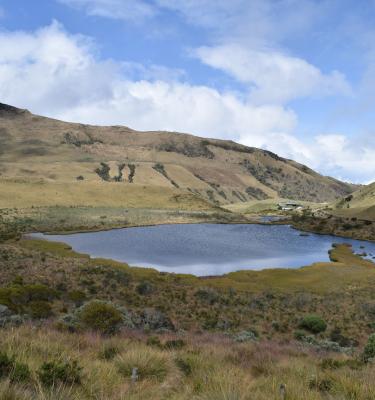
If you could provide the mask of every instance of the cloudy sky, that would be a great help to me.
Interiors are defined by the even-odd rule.
[[[375,182],[375,0],[75,0],[0,0],[0,101],[28,109],[32,112],[65,120],[104,125],[123,124],[139,130],[168,130],[191,133],[206,137],[230,139],[252,146],[261,147],[304,163],[327,175],[355,182]]]

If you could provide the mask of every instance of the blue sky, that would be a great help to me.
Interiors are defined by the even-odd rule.
[[[201,136],[230,139],[252,146],[262,147],[304,163],[325,174],[356,182],[375,181],[375,1],[371,0],[199,0],[0,0],[0,100],[48,116],[73,121],[104,125],[122,124],[141,130],[168,130],[193,133]]]

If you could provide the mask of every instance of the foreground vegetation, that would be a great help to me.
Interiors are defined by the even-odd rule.
[[[151,269],[135,268],[109,260],[95,259],[73,252],[67,245],[40,240],[22,239],[3,242],[0,247],[0,398],[9,399],[220,399],[279,399],[286,387],[287,399],[348,399],[369,400],[375,397],[374,386],[375,368],[372,363],[375,349],[371,335],[375,330],[375,265],[353,254],[348,246],[337,245],[330,253],[332,261],[294,270],[241,271],[220,277],[207,278],[161,273]]]
[[[227,337],[217,335],[165,334],[154,336],[138,333],[124,333],[111,337],[103,337],[94,333],[62,333],[49,326],[34,327],[27,325],[13,330],[3,330],[0,340],[1,349],[0,366],[5,354],[15,356],[17,369],[23,373],[3,375],[0,384],[0,398],[21,400],[38,399],[93,399],[162,400],[166,399],[227,400],[276,400],[281,398],[285,388],[287,399],[293,400],[346,399],[369,400],[375,398],[375,367],[351,356],[318,352],[293,341],[286,343],[267,341],[236,343]],[[130,378],[134,367],[138,368],[135,378]]]

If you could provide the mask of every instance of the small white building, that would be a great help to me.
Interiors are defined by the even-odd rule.
[[[278,209],[284,211],[302,210],[303,208],[303,206],[302,205],[295,202],[289,202],[285,203],[279,203],[278,205]]]

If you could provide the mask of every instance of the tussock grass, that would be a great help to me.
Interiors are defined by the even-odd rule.
[[[0,398],[13,400],[86,399],[115,400],[119,399],[160,400],[168,399],[179,400],[278,400],[280,383],[286,384],[288,400],[340,400],[344,399],[367,400],[375,397],[375,365],[363,365],[353,369],[343,362],[339,368],[323,370],[321,360],[326,356],[302,348],[293,342],[286,344],[266,341],[258,343],[237,344],[221,336],[212,335],[212,343],[208,337],[188,335],[186,348],[176,351],[155,349],[147,345],[144,336],[130,338],[121,334],[108,339],[91,333],[77,334],[68,334],[56,331],[46,325],[38,327],[25,325],[18,328],[3,330],[0,339],[0,347],[29,365],[32,372],[32,379],[24,384],[11,383],[7,378],[0,381]],[[81,384],[62,384],[47,388],[42,385],[36,372],[42,363],[53,360],[77,360],[82,370]],[[97,351],[104,346],[116,346],[119,355],[109,360],[102,360]],[[132,384],[130,376],[133,367],[139,368],[139,380]],[[190,368],[190,373],[185,373],[176,360],[183,360]],[[336,355],[336,359],[344,361],[348,356]]]

